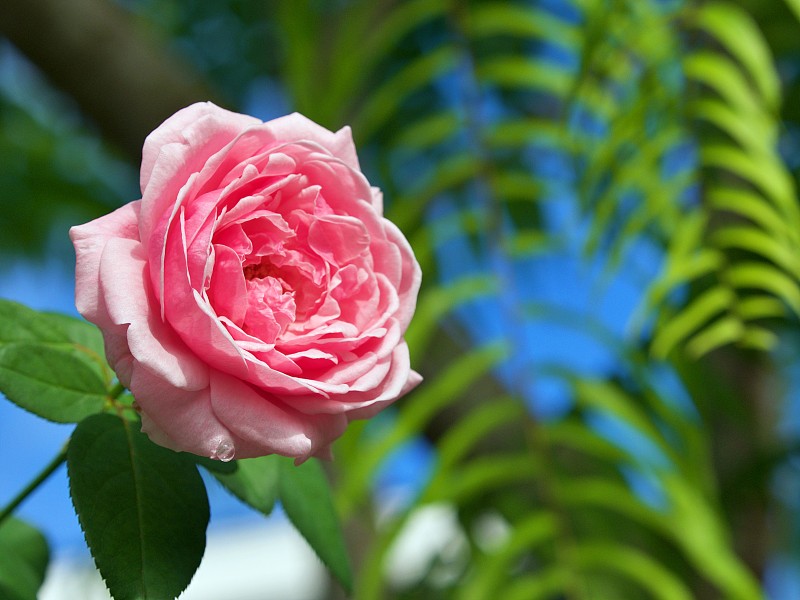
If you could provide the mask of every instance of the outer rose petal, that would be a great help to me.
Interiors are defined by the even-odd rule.
[[[104,247],[109,240],[119,238],[123,239],[138,240],[138,222],[140,202],[135,200],[109,214],[83,225],[72,227],[69,234],[75,248],[76,256],[76,307],[82,315],[102,328],[111,325],[105,302],[100,293],[99,271],[101,258]]]
[[[213,372],[211,384],[211,403],[220,420],[233,434],[237,457],[244,458],[274,453],[303,460],[321,453],[326,456],[331,442],[343,434],[347,425],[347,419],[340,415],[321,415],[317,416],[303,415],[260,393],[240,380],[218,372]]]
[[[154,442],[174,450],[190,452],[202,456],[213,457],[221,442],[231,442],[233,438],[230,432],[217,418],[211,405],[209,388],[193,391],[188,391],[172,386],[160,376],[151,372],[141,365],[134,365],[130,388],[140,408],[142,417],[142,430],[149,435]]]
[[[401,324],[401,328],[404,333],[415,311],[418,292],[421,284],[422,275],[420,267],[415,258],[410,245],[398,228],[391,222],[385,221],[387,236],[397,247],[400,251],[401,255],[400,263],[402,268],[401,279],[396,284],[399,297],[399,311],[395,316]]]
[[[115,372],[119,380],[126,388],[130,389],[134,360],[127,343],[127,326],[121,326],[117,328],[120,333],[118,333],[107,330],[103,332],[104,343],[106,356],[109,364]]]
[[[347,413],[348,419],[350,420],[371,418],[384,409],[389,404],[393,402],[395,398],[378,402],[351,411]],[[403,396],[411,391],[419,385],[422,381],[422,376],[415,371],[411,370],[397,397]]]
[[[135,359],[174,386],[191,390],[203,389],[208,386],[208,367],[186,347],[170,326],[162,322],[153,301],[141,244],[133,240],[113,239],[108,241],[103,251],[100,267],[99,283],[111,322],[116,325],[130,324],[127,330],[127,341],[130,352]]]
[[[269,123],[277,138],[288,141],[304,140],[314,142],[327,149],[336,157],[353,169],[360,170],[359,163],[350,127],[346,126],[335,133],[331,132],[298,113],[294,113],[273,120]]]

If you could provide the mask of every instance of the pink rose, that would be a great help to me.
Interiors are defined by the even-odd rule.
[[[144,145],[141,172],[142,199],[69,231],[76,250],[76,303],[79,311],[103,331],[108,359],[122,384],[131,389],[142,415],[142,428],[154,442],[170,448],[225,460],[279,454],[304,460],[310,456],[330,456],[330,445],[354,418],[369,418],[418,384],[421,376],[410,369],[408,349],[403,337],[414,311],[421,274],[409,244],[399,230],[382,216],[382,195],[361,173],[349,127],[333,133],[296,113],[266,123],[201,102],[178,112],[150,134]]]

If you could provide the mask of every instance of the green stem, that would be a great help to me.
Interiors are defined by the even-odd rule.
[[[67,444],[65,444],[63,449],[59,453],[28,485],[17,494],[6,507],[0,511],[0,525],[8,517],[12,514],[15,509],[33,492],[54,472],[65,462],[67,453]]]
[[[117,382],[112,389],[108,392],[109,397],[113,399],[117,399],[126,389],[121,383]]]

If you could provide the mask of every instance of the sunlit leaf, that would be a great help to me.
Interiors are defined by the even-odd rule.
[[[270,515],[278,496],[278,488],[280,464],[280,457],[272,456],[236,460],[236,469],[230,472],[211,471],[215,478],[227,489],[246,504],[266,515]]]
[[[340,523],[332,500],[329,484],[318,461],[313,458],[300,466],[293,465],[291,461],[283,460],[279,461],[279,483],[280,497],[283,507],[291,521],[339,582],[348,592],[352,589],[353,581],[351,569]]]
[[[108,398],[107,386],[95,370],[68,349],[33,343],[10,343],[0,345],[0,390],[10,400],[21,407],[48,420],[65,423],[77,422],[90,415],[102,411]]]

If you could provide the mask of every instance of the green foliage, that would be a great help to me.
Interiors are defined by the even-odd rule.
[[[80,125],[78,115],[64,116],[72,108],[32,74],[19,67],[22,72],[19,79],[28,97],[18,98],[19,90],[0,88],[0,187],[0,208],[4,217],[0,221],[0,252],[8,256],[32,255],[41,257],[46,251],[58,255],[67,247],[66,238],[47,243],[55,228],[64,237],[69,225],[87,221],[135,197],[137,192],[132,170],[107,150]],[[7,63],[8,59],[0,53],[0,60]]]
[[[277,456],[268,456],[258,458],[238,460],[231,464],[231,470],[216,461],[204,460],[200,461],[226,489],[246,504],[265,515],[270,515],[278,498],[290,520],[321,560],[346,590],[352,589],[352,573],[338,515],[334,507],[329,485],[324,472],[316,459],[312,459],[299,466],[294,465],[292,460]]]
[[[7,398],[21,407],[49,420],[60,422],[76,422],[103,409],[108,399],[108,387],[111,372],[103,359],[102,338],[96,328],[85,322],[64,316],[39,313],[16,303],[2,300],[0,304],[0,387]]]
[[[0,524],[0,597],[4,600],[35,600],[44,579],[49,557],[49,548],[43,535],[32,526],[16,518],[11,518]]]
[[[523,403],[511,398],[480,405],[449,429],[438,443],[438,456],[432,477],[416,499],[384,524],[371,548],[356,591],[357,598],[385,598],[387,593],[380,576],[393,543],[410,517],[423,506],[443,502],[452,503],[459,513],[465,535],[469,536],[471,553],[460,566],[465,576],[447,588],[460,600],[495,597],[595,597],[601,590],[610,597],[692,598],[693,578],[700,574],[729,598],[760,599],[759,585],[730,549],[723,524],[698,474],[711,465],[707,451],[693,442],[698,425],[673,407],[659,406],[666,420],[637,402],[637,396],[606,382],[572,378],[577,402],[575,413],[564,421],[538,424],[528,419]],[[622,447],[616,447],[587,425],[586,416],[600,412],[626,422],[668,461],[655,465]],[[487,515],[504,520],[508,532],[488,549],[477,525]],[[621,473],[654,486],[660,499],[650,504],[631,490]],[[488,437],[495,448],[502,440],[523,439],[524,445],[504,451],[478,452]],[[403,416],[428,404],[419,392],[404,405]],[[355,451],[370,456],[374,445],[363,443]],[[658,556],[672,556],[669,562],[659,562]],[[356,463],[356,456],[343,457],[350,464]]]
[[[88,545],[97,566],[111,593],[116,600],[176,597],[186,588],[200,563],[205,549],[205,532],[209,517],[209,507],[204,486],[193,460],[189,456],[157,446],[138,430],[138,425],[111,415],[96,415],[83,420],[77,427],[69,443],[67,462],[71,497]]]
[[[435,443],[435,471],[417,497],[401,510],[372,524],[375,536],[356,578],[355,597],[558,598],[691,598],[710,586],[726,598],[760,598],[762,593],[749,568],[734,552],[718,494],[711,422],[686,411],[649,379],[664,358],[695,361],[725,346],[770,350],[778,340],[777,328],[793,322],[800,306],[797,264],[799,221],[793,177],[777,149],[782,91],[775,60],[759,27],[745,11],[730,2],[574,1],[563,12],[524,2],[419,0],[396,3],[352,2],[321,14],[283,2],[276,16],[291,35],[278,37],[289,57],[280,74],[296,108],[333,129],[350,123],[370,177],[386,192],[387,213],[411,238],[427,277],[408,338],[415,362],[430,378],[399,406],[393,423],[353,430],[338,448],[338,503],[347,519],[379,512],[369,494],[384,459],[421,431]],[[449,357],[435,323],[453,323],[453,311],[474,300],[509,293],[502,273],[485,274],[477,266],[445,286],[435,282],[437,251],[449,238],[468,237],[477,256],[493,255],[510,262],[559,251],[571,233],[550,229],[546,214],[549,203],[565,203],[572,192],[587,233],[581,240],[586,258],[602,257],[605,278],[626,267],[642,238],[664,250],[661,273],[650,281],[627,340],[602,329],[593,317],[553,305],[513,306],[521,319],[541,319],[586,333],[618,358],[613,379],[590,378],[555,364],[553,371],[572,392],[573,408],[563,420],[539,423],[529,419],[524,401],[494,386],[488,396],[478,391],[505,357],[513,356],[514,332],[506,332],[506,353],[484,348]],[[453,506],[468,541],[468,555],[447,565],[449,575],[442,579],[436,565],[409,589],[390,589],[385,578],[387,556],[414,513],[435,503]],[[501,517],[507,536],[489,551],[476,532],[482,517]],[[614,423],[639,450],[613,444],[596,420]],[[535,161],[545,155],[563,160],[569,175],[547,175]],[[458,209],[435,221],[431,208],[444,199]],[[336,52],[357,45],[363,52]]]
[[[735,343],[763,350],[773,346],[777,338],[762,324],[767,320],[799,313],[800,290],[796,262],[790,257],[797,256],[800,219],[792,177],[777,151],[777,126],[774,116],[780,101],[778,76],[764,37],[750,17],[730,3],[715,2],[687,12],[688,30],[701,33],[708,42],[689,49],[684,56],[684,71],[689,82],[697,85],[693,99],[687,105],[687,118],[699,128],[697,134],[702,182],[706,200],[687,218],[702,221],[702,231],[669,249],[666,272],[683,271],[687,276],[679,284],[691,283],[705,289],[685,308],[664,320],[652,344],[655,355],[665,357],[677,344],[686,343],[690,354],[698,357],[721,345]],[[696,263],[701,255],[714,269],[687,274],[688,263]],[[786,304],[784,311],[776,300]]]
[[[271,514],[278,496],[278,482],[280,474],[280,467],[278,459],[274,456],[238,460],[231,463],[221,463],[215,460],[205,459],[201,464],[209,469],[217,480],[235,496],[246,504],[265,515]],[[228,465],[232,467],[229,471],[220,471],[220,468]]]
[[[290,520],[321,560],[346,590],[352,589],[352,573],[338,515],[334,507],[328,482],[318,460],[312,459],[300,466],[294,465],[292,460],[277,456],[269,456],[235,461],[233,469],[227,472],[221,471],[215,461],[202,461],[203,465],[210,469],[215,478],[227,489],[244,503],[265,515],[270,515],[278,498]]]
[[[280,475],[278,488],[283,507],[291,521],[335,577],[348,592],[352,590],[353,585],[351,568],[339,520],[333,502],[329,485],[321,466],[317,460],[312,459],[299,466],[294,465],[292,461],[287,459],[278,459],[278,466]]]

